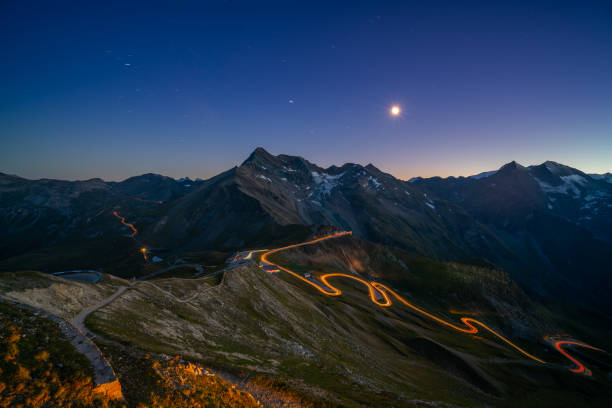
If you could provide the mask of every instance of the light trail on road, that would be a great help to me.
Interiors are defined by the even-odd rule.
[[[503,341],[527,357],[544,365],[546,362],[532,355],[491,328],[481,321],[471,318],[463,317],[459,320],[468,328],[461,327],[446,321],[414,305],[385,285],[375,282],[370,283],[379,290],[383,289],[385,291],[389,293],[399,301],[408,307],[421,314],[441,324],[449,327],[457,331],[469,334],[474,334],[478,333],[478,329],[473,325],[478,325]]]
[[[322,293],[328,296],[338,296],[342,294],[340,290],[329,283],[329,279],[339,277],[352,279],[365,285],[368,289],[369,297],[372,302],[381,307],[388,307],[392,305],[390,295],[403,304],[414,311],[442,325],[453,329],[459,332],[469,334],[475,334],[479,333],[478,326],[487,331],[526,357],[541,364],[547,364],[545,361],[531,354],[479,320],[467,317],[463,317],[460,319],[464,326],[460,326],[436,316],[413,304],[385,285],[374,281],[369,282],[361,278],[351,275],[340,273],[321,274],[318,278],[329,290],[318,284],[315,280],[308,279],[297,273],[292,271],[269,260],[268,256],[285,250],[318,243],[325,240],[351,235],[351,231],[344,231],[297,244],[290,245],[265,252],[260,258],[261,262],[278,268],[307,283]],[[577,367],[569,370],[573,372],[590,375],[590,371],[581,363],[560,347],[564,345],[575,345],[599,351],[603,350],[580,342],[564,340],[554,342],[555,348],[565,357],[574,363]]]
[[[125,218],[121,216],[115,211],[113,211],[113,215],[119,219],[123,225],[128,226],[133,231],[131,235],[131,237],[133,237],[137,234],[138,230],[135,228],[133,224],[129,223],[126,222]]]
[[[583,364],[563,350],[562,346],[567,345],[574,345],[598,351],[602,351],[604,350],[583,343],[572,341],[564,340],[554,342],[554,344],[556,349],[568,359],[573,362],[577,367],[569,370],[576,373],[582,373],[587,372],[590,376],[590,370],[583,365]]]
[[[262,249],[258,250],[253,250],[249,251],[248,255],[243,258],[248,260],[252,258],[253,254],[256,253],[260,252],[269,251],[266,249]]]

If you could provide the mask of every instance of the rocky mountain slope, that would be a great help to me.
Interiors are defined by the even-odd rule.
[[[129,269],[132,277],[141,258],[137,249],[143,245],[162,250],[177,258],[187,251],[218,251],[229,253],[235,250],[298,241],[309,234],[313,225],[330,225],[353,232],[355,236],[440,260],[482,259],[504,269],[530,294],[550,299],[571,295],[609,315],[612,303],[604,293],[612,284],[607,256],[612,252],[612,185],[606,175],[595,176],[552,162],[526,168],[512,162],[498,170],[466,178],[440,178],[400,180],[370,165],[347,164],[324,169],[300,157],[270,154],[259,147],[241,165],[207,180],[177,180],[150,174],[111,184],[98,179],[78,182],[22,179],[14,176],[0,175],[0,270],[65,268],[105,267],[120,274]],[[139,231],[130,241],[130,231],[112,214],[115,210]]]
[[[473,335],[456,332],[399,304],[383,309],[369,301],[365,288],[358,283],[339,280],[333,282],[343,291],[339,297],[326,296],[288,274],[267,272],[255,265],[245,265],[227,272],[219,285],[210,287],[207,280],[157,279],[156,284],[171,291],[174,297],[149,284],[135,285],[114,301],[88,317],[87,326],[98,335],[101,347],[115,365],[130,407],[146,396],[140,389],[147,378],[134,379],[140,372],[133,367],[147,366],[140,356],[146,352],[155,361],[177,354],[201,366],[233,373],[244,379],[240,384],[281,384],[284,392],[302,396],[307,403],[294,406],[346,407],[393,406],[397,407],[432,406],[605,406],[610,397],[608,373],[592,360],[603,357],[599,354],[581,353],[580,358],[589,360],[593,373],[591,377],[577,375],[568,371],[568,363],[543,339],[543,335],[561,332],[558,317],[534,302],[501,271],[472,265],[434,261],[397,249],[374,244],[355,238],[345,237],[317,245],[285,251],[279,256],[286,267],[315,274],[341,272],[385,282],[422,308],[454,323],[462,316],[472,316],[484,321],[533,353],[546,359],[549,364],[542,365],[525,358],[493,336],[484,332]],[[29,274],[0,275],[0,294],[23,299],[32,286]],[[56,278],[38,273],[36,302],[41,305],[60,306],[52,300],[60,288]],[[606,348],[606,330],[591,335],[587,332],[577,333],[585,340]],[[66,281],[62,285],[79,287],[85,284]],[[86,299],[76,299],[72,305],[87,305]],[[86,292],[75,291],[75,297],[88,296]],[[105,276],[105,285],[116,281]]]
[[[537,166],[524,167],[512,162],[495,171],[469,178],[436,178],[415,180],[413,184],[418,185],[429,193],[462,206],[472,217],[490,228],[512,249],[516,256],[511,262],[497,261],[513,274],[514,278],[534,293],[543,294],[552,297],[562,294],[596,301],[609,312],[611,303],[606,300],[605,292],[611,287],[609,256],[612,250],[612,185],[603,177],[594,177],[572,168],[552,162],[546,162]]]

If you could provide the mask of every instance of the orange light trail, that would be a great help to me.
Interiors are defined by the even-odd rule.
[[[143,199],[139,197],[132,197],[132,199],[136,200],[136,201],[152,203],[161,204],[163,204],[163,201],[159,200],[149,200]]]
[[[556,341],[554,344],[557,350],[576,365],[576,367],[569,370],[576,373],[582,373],[587,371],[590,376],[590,371],[580,362],[564,350],[562,348],[563,345],[575,345],[587,348],[598,351],[602,351],[604,350],[583,343],[572,341],[563,340],[561,341]]]
[[[441,324],[451,328],[457,331],[469,334],[474,334],[478,333],[478,328],[474,325],[478,325],[506,343],[525,356],[542,364],[546,364],[546,362],[532,355],[491,328],[481,321],[467,317],[463,317],[459,320],[468,328],[461,327],[437,317],[414,305],[383,284],[372,282],[372,284],[376,289],[381,290],[381,288],[392,295],[399,301],[408,307],[421,314]]]
[[[319,275],[319,280],[330,289],[328,291],[315,282],[304,277],[299,274],[268,260],[269,255],[289,249],[314,244],[329,239],[336,238],[353,234],[349,231],[345,231],[318,238],[312,240],[275,249],[265,252],[261,257],[261,262],[266,263],[288,273],[312,286],[320,292],[328,296],[338,296],[342,294],[340,290],[329,283],[329,278],[342,277],[355,280],[365,285],[368,289],[370,300],[377,305],[383,307],[388,307],[392,305],[390,295],[403,304],[414,311],[442,325],[453,329],[459,332],[469,334],[479,333],[478,326],[492,334],[526,357],[539,363],[546,365],[545,361],[529,353],[481,321],[464,316],[460,319],[464,326],[458,326],[426,311],[411,303],[391,289],[385,285],[374,281],[369,282],[356,276],[340,273],[334,273]],[[554,345],[564,356],[578,366],[569,371],[581,373],[587,370],[579,361],[572,357],[560,347],[565,344],[572,344],[600,351],[604,351],[583,343],[571,341],[557,341]]]
[[[138,232],[134,225],[130,223],[127,223],[124,217],[120,216],[116,211],[113,211],[113,215],[119,219],[123,225],[128,226],[133,231],[131,235],[131,237],[134,237],[137,233]]]

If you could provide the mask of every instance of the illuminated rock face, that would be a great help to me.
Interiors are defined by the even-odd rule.
[[[94,388],[94,392],[104,394],[110,398],[115,400],[119,399],[123,399],[122,391],[121,386],[118,380],[98,385]]]

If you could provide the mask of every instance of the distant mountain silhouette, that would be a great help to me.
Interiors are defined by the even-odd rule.
[[[33,259],[44,259],[53,248],[79,247],[96,242],[96,253],[110,248],[126,236],[123,227],[111,213],[117,210],[138,228],[137,240],[179,254],[183,251],[231,251],[283,242],[307,235],[313,226],[326,225],[353,231],[355,236],[441,260],[481,259],[504,269],[529,292],[546,298],[570,294],[609,311],[611,302],[604,293],[611,283],[607,256],[612,252],[612,179],[607,175],[588,175],[576,169],[549,161],[537,166],[524,167],[513,161],[498,169],[471,177],[421,178],[403,181],[370,165],[347,164],[322,168],[301,157],[271,154],[259,147],[240,165],[207,180],[174,179],[154,174],[146,174],[118,182],[105,182],[99,179],[83,181],[31,180],[0,174],[0,270],[31,269]],[[115,263],[122,261],[111,257],[99,260],[102,266],[111,260]]]

